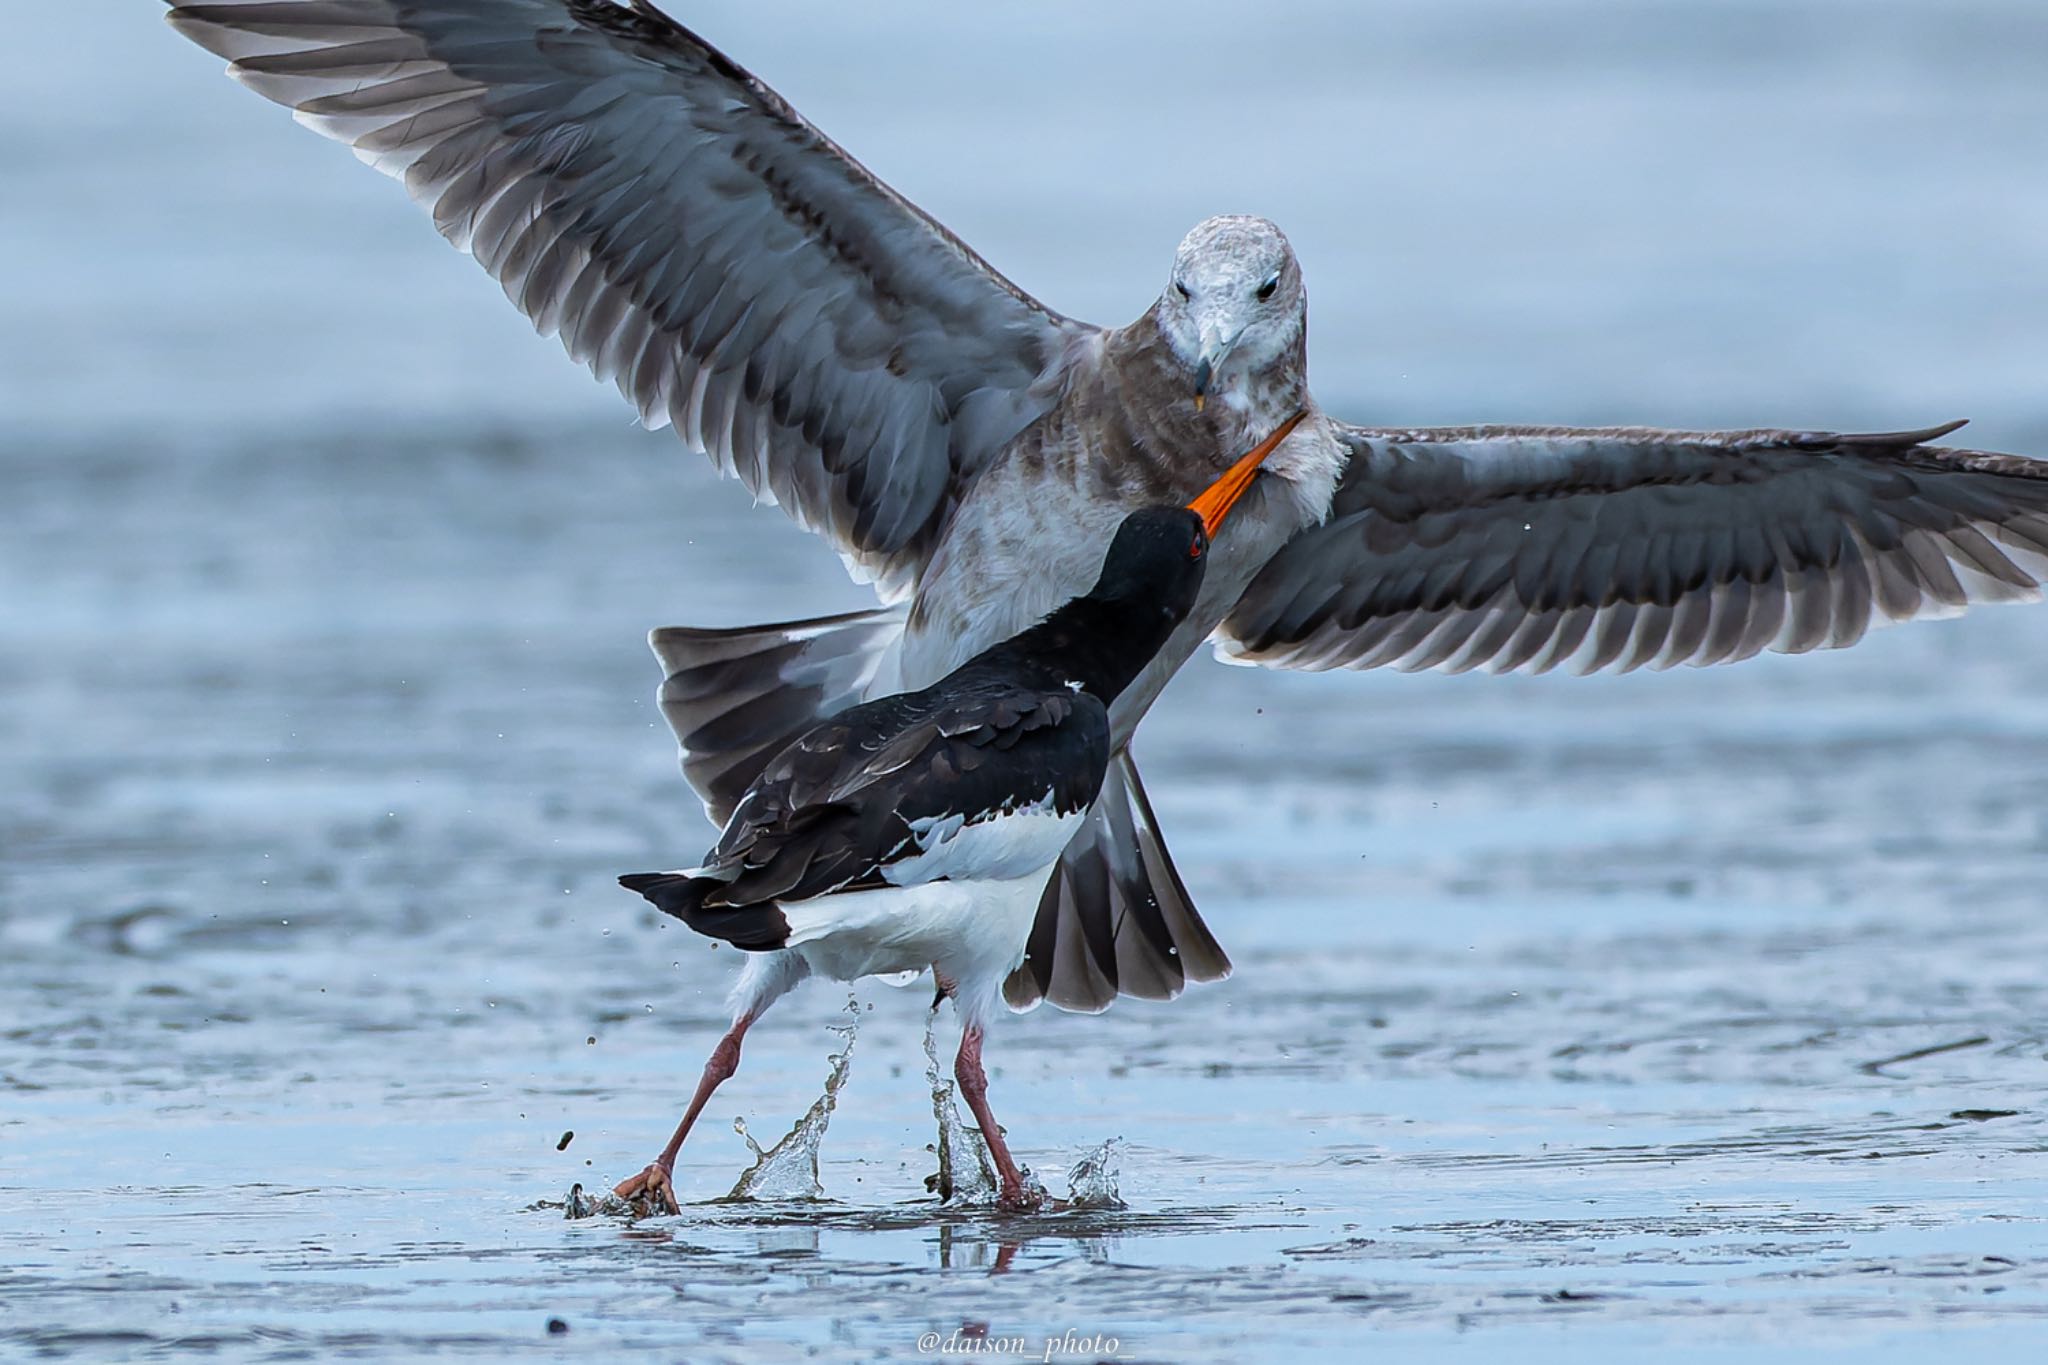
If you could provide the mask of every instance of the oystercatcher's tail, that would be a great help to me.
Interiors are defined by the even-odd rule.
[[[1214,981],[1230,974],[1229,959],[1203,923],[1170,858],[1128,752],[1113,759],[1099,800],[1047,885],[1024,962],[1004,986],[1011,1007],[1026,1010],[1045,1000],[1065,1009],[1098,1013],[1121,995],[1170,1000],[1190,982]],[[679,741],[685,775],[720,826],[767,762],[804,730],[870,694],[896,686],[893,651],[903,635],[904,610],[895,606],[814,619],[731,629],[662,628],[649,639],[666,675],[659,693],[661,707]],[[748,947],[738,939],[679,914],[692,928]],[[667,892],[680,906],[688,892]]]
[[[786,946],[790,931],[788,922],[775,903],[705,906],[708,894],[725,886],[725,881],[679,871],[628,874],[618,877],[621,886],[639,893],[664,913],[683,921],[690,929],[749,951],[772,951]]]

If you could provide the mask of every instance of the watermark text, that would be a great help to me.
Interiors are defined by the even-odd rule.
[[[1043,1365],[1069,1358],[1084,1357],[1095,1360],[1129,1358],[1119,1339],[1111,1334],[1079,1332],[1070,1328],[1057,1335],[1012,1334],[1000,1335],[972,1327],[961,1327],[946,1333],[927,1331],[916,1340],[918,1353],[937,1356],[1024,1359],[1039,1361]]]

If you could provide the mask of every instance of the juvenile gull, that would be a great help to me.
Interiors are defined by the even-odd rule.
[[[1047,309],[859,165],[755,77],[643,0],[245,0],[172,5],[176,28],[233,63],[232,74],[403,183],[453,244],[478,258],[526,315],[637,407],[832,543],[882,600],[874,611],[737,630],[660,632],[665,704],[690,779],[721,823],[771,754],[822,717],[869,695],[926,684],[1088,586],[1114,528],[1134,507],[1185,500],[1291,412],[1307,412],[1216,542],[1200,597],[1179,630],[1110,710],[1115,752],[1102,792],[1049,880],[1011,1001],[1100,1010],[1121,992],[1160,999],[1229,969],[1173,869],[1126,745],[1167,678],[1207,637],[1231,660],[1279,666],[1585,671],[1713,663],[1855,643],[1874,624],[1955,613],[1974,601],[2036,600],[2048,555],[2048,464],[1931,444],[1960,424],[1885,434],[1534,427],[1385,430],[1348,425],[1323,414],[1305,386],[1306,299],[1299,264],[1280,229],[1257,217],[1210,218],[1182,240],[1162,297],[1128,327],[1096,328]]]

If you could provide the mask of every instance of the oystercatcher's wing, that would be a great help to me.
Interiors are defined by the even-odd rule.
[[[760,81],[649,4],[588,0],[230,0],[174,4],[167,17],[183,34],[232,62],[231,74],[405,185],[451,243],[477,257],[543,334],[559,334],[571,356],[617,384],[651,427],[665,424],[836,545],[887,596],[904,591],[962,485],[1049,401],[1032,381],[1058,361],[1073,323],[1045,309],[831,142]]]
[[[2048,462],[1932,445],[1957,423],[1922,431],[1855,435],[1767,430],[1727,432],[1490,427],[1398,431],[1347,429],[1352,458],[1329,520],[1293,539],[1260,572],[1218,632],[1218,653],[1227,659],[1286,667],[1591,671],[1739,661],[1766,649],[1789,653],[1853,644],[1874,624],[1958,613],[1971,603],[2036,600],[2048,569]]]
[[[804,734],[771,762],[740,802],[703,871],[730,881],[725,901],[799,900],[839,890],[942,879],[1015,878],[1052,864],[1101,788],[1111,749],[1107,710],[1091,695],[991,683],[936,701],[927,693],[890,697],[854,708]]]

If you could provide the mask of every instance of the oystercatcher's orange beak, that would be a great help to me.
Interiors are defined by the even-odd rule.
[[[1206,535],[1213,540],[1230,510],[1254,480],[1262,463],[1288,436],[1307,414],[1302,410],[1289,417],[1275,431],[1238,461],[1187,506],[1202,518]]]

